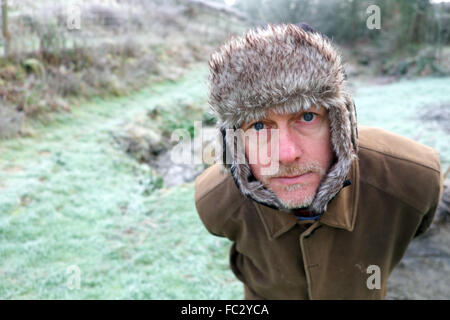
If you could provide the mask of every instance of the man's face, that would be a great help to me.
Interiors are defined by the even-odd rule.
[[[330,130],[327,110],[323,107],[313,108],[294,114],[281,115],[270,112],[264,120],[243,124],[242,128],[247,136],[261,138],[257,139],[246,138],[245,151],[247,159],[258,159],[249,162],[253,174],[267,188],[272,190],[286,208],[297,208],[309,206],[312,202],[319,185],[333,161],[333,153],[330,142]],[[262,153],[266,153],[271,161],[277,161],[278,171],[271,175],[264,174],[264,169],[274,164],[270,162],[260,160]],[[276,143],[278,142],[278,159],[270,155],[271,144]],[[273,133],[272,129],[278,129],[278,138]],[[254,157],[250,152],[258,152],[258,157]],[[267,129],[267,139],[263,133],[263,129]],[[262,146],[267,143],[263,150]],[[256,145],[253,144],[258,141]]]

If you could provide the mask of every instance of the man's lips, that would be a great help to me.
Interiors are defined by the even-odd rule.
[[[301,175],[293,176],[287,177],[289,176],[279,177],[275,177],[271,179],[271,181],[280,184],[289,185],[293,184],[297,184],[302,183],[309,179],[313,174],[312,172],[308,172],[306,173]]]

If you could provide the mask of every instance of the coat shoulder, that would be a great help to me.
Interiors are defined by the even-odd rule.
[[[195,204],[199,215],[206,228],[213,234],[221,236],[226,236],[223,229],[225,224],[230,218],[243,204],[247,199],[241,194],[234,181],[231,174],[223,170],[220,164],[215,164],[207,169],[195,179]]]
[[[361,148],[380,153],[395,159],[395,158],[401,161],[408,161],[422,167],[436,171],[440,171],[440,163],[438,153],[432,148],[412,140],[382,129],[362,126],[358,128],[359,135],[358,139]]]
[[[220,188],[221,184],[225,183],[225,181],[232,177],[228,173],[221,168],[219,164],[214,164],[201,173],[195,180],[195,200],[196,202],[206,197],[209,193],[213,192],[216,188]]]
[[[358,156],[360,165],[360,177],[361,181],[368,183],[372,186],[425,213],[437,200],[441,185],[441,171],[439,155],[435,150],[412,140],[381,129],[361,126],[358,130],[358,137],[360,149]]]

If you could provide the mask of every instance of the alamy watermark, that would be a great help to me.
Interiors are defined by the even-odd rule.
[[[66,283],[66,285],[69,290],[80,289],[81,279],[81,272],[80,268],[76,265],[72,265],[66,268],[66,274],[68,277]]]
[[[381,289],[381,271],[379,266],[377,265],[369,265],[366,270],[367,274],[371,274],[368,278],[366,282],[366,285],[369,290],[377,289]]]
[[[72,30],[80,30],[81,28],[81,14],[82,10],[80,4],[72,4],[67,7],[67,29]]]
[[[366,10],[366,14],[369,14],[369,16],[366,20],[366,27],[370,30],[377,29],[381,29],[381,14],[380,7],[376,5],[369,5]]]

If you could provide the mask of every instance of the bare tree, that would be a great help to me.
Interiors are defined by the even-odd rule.
[[[2,31],[4,42],[4,56],[8,56],[10,52],[10,35],[8,29],[8,5],[7,0],[1,0],[2,4]]]
[[[412,43],[419,43],[424,42],[427,25],[427,19],[429,11],[431,7],[429,0],[420,0],[415,2],[413,6],[414,10],[410,23],[408,34],[408,40]]]

